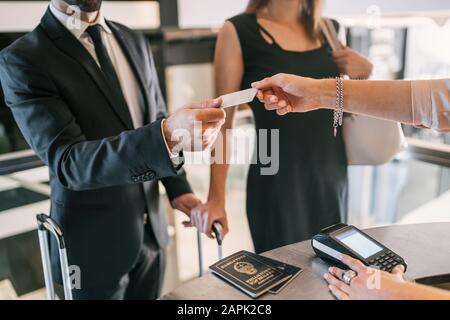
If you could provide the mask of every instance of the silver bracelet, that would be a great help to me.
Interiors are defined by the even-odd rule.
[[[334,135],[336,138],[337,134],[338,126],[342,126],[343,121],[344,105],[344,79],[341,77],[336,77],[336,98],[335,109],[333,115],[333,127]]]

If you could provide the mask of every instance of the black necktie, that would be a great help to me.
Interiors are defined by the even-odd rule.
[[[110,86],[112,92],[116,97],[117,101],[125,107],[127,112],[129,111],[127,103],[123,95],[119,80],[118,78],[111,60],[108,54],[107,50],[102,41],[101,32],[102,27],[98,24],[86,28],[86,31],[91,37],[94,44],[95,50],[101,69],[107,80]]]

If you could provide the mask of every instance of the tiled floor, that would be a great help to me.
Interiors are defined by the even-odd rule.
[[[0,281],[0,300],[14,300],[18,298],[14,288],[9,280],[2,280],[4,281]]]

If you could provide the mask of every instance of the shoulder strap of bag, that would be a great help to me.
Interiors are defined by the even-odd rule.
[[[341,48],[342,46],[340,41],[339,40],[338,36],[337,31],[331,19],[327,18],[321,18],[319,22],[320,27],[324,37],[327,42],[330,46],[333,51],[335,51]]]

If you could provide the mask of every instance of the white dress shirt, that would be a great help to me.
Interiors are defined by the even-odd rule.
[[[50,4],[50,9],[53,14],[80,42],[94,59],[100,67],[97,57],[92,39],[85,31],[89,26],[99,24],[102,28],[102,41],[110,58],[118,78],[123,94],[128,106],[134,128],[140,128],[143,124],[143,118],[139,100],[138,85],[135,77],[127,59],[121,49],[111,30],[106,23],[101,11],[100,10],[95,21],[88,23],[77,19],[73,16],[66,15]]]
[[[50,9],[52,13],[61,24],[65,26],[84,47],[94,59],[100,68],[100,65],[95,51],[95,47],[91,38],[86,31],[89,26],[99,24],[102,28],[101,38],[104,45],[110,58],[118,78],[123,95],[128,106],[134,128],[140,128],[143,124],[143,115],[140,107],[138,83],[127,59],[111,30],[107,25],[101,10],[98,13],[96,20],[90,23],[80,20],[74,15],[68,15],[60,11],[50,3]],[[177,159],[178,155],[171,152],[165,139],[163,131],[162,135],[169,155],[173,163],[178,163]]]

